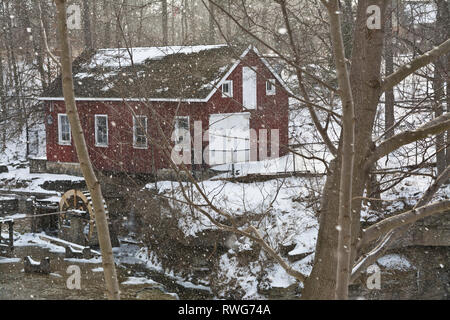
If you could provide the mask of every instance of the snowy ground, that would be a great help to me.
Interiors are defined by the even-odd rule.
[[[258,229],[265,237],[271,246],[278,250],[280,246],[295,245],[288,255],[306,255],[306,257],[292,264],[294,268],[307,275],[311,272],[318,229],[318,223],[315,211],[318,206],[317,202],[325,177],[290,177],[289,178],[250,183],[231,182],[214,179],[201,182],[200,186],[202,190],[212,201],[216,207],[229,213],[236,218],[251,216],[253,225],[258,225]],[[243,268],[237,261],[236,253],[250,250],[253,244],[247,239],[237,239],[228,253],[220,257],[221,277],[236,281],[238,286],[244,290],[246,299],[261,299],[265,297],[258,292],[259,280],[258,276],[261,266],[255,263]],[[362,215],[362,221],[375,221],[393,212],[415,204],[433,179],[428,176],[412,176],[406,178],[392,189],[382,195],[383,199],[387,200],[386,212],[377,213],[371,212],[365,206]],[[185,236],[195,237],[203,231],[216,228],[211,222],[198,212],[191,212],[189,207],[176,200],[184,201],[179,184],[169,181],[162,181],[157,184],[158,192],[174,198],[169,204],[181,214],[178,224]],[[184,287],[212,292],[207,281],[192,283],[193,279],[187,279],[163,268],[155,255],[131,246],[124,245],[114,250],[119,263],[146,265],[148,269],[162,273]],[[40,187],[43,182],[61,180],[79,181],[83,178],[64,175],[48,174],[30,174],[28,168],[19,169],[9,165],[10,172],[0,174],[0,178],[29,181],[29,186],[17,189],[22,191],[47,192]],[[278,265],[274,264],[267,266],[264,286],[268,288],[287,288],[297,282]],[[45,242],[36,234],[16,235],[16,246],[38,246],[56,253],[62,253],[65,248]],[[401,256],[385,256],[377,263],[387,269],[408,269],[414,267]],[[265,167],[266,163],[244,163],[240,165],[244,172],[253,172],[254,168]],[[450,194],[450,186],[438,191],[434,201],[444,198]],[[197,191],[190,195],[195,202],[201,205],[206,204]],[[74,262],[98,264],[102,261],[98,259],[85,260],[75,259]],[[130,278],[125,284],[131,286],[133,281],[151,281],[143,279],[138,280]],[[12,263],[16,260],[2,259],[0,263]],[[214,217],[219,217],[212,209],[207,210]],[[282,163],[287,157],[273,162],[277,164]],[[189,183],[183,183],[187,190],[191,190]],[[260,260],[268,260],[265,255],[261,254]],[[153,188],[155,184],[151,183],[146,188]],[[14,217],[19,217],[21,213],[17,213]]]
[[[236,218],[251,217],[250,223],[255,225],[271,246],[278,250],[281,246],[294,245],[294,249],[289,252],[290,255],[308,254],[305,258],[293,263],[293,267],[306,275],[310,273],[317,239],[318,225],[316,214],[318,208],[320,193],[325,177],[292,177],[262,182],[242,183],[222,181],[216,179],[230,177],[231,165],[214,166],[214,170],[224,172],[216,178],[200,182],[200,187],[216,207]],[[315,173],[325,173],[326,169],[322,160],[329,162],[331,157],[313,129],[313,125],[306,109],[299,109],[290,115],[291,143],[300,145],[296,149],[300,155],[289,155],[266,161],[235,164],[236,176],[251,174],[265,175],[296,171]],[[365,203],[360,220],[367,222],[374,222],[387,215],[414,205],[433,180],[431,175],[435,174],[433,167],[415,170],[418,175],[406,177],[391,189],[381,194],[385,208],[382,212],[371,212]],[[13,141],[8,143],[6,152],[0,155],[0,164],[8,164],[9,173],[0,173],[0,181],[9,181],[13,184],[25,182],[23,187],[16,187],[14,191],[39,192],[46,193],[58,200],[57,193],[45,190],[40,186],[46,181],[67,180],[77,182],[83,179],[79,177],[51,174],[29,174],[29,167],[21,168],[10,164],[24,161],[24,142],[22,137],[19,142]],[[237,239],[228,253],[220,257],[222,277],[236,280],[238,285],[245,291],[244,298],[265,298],[258,291],[258,273],[261,267],[257,264],[244,267],[239,265],[235,253],[248,251],[253,244],[247,239]],[[169,204],[180,213],[178,226],[185,236],[195,237],[203,231],[216,228],[205,216],[183,204],[184,199],[178,184],[170,181],[160,181],[157,185],[159,193],[174,198]],[[194,284],[189,280],[163,269],[157,257],[153,254],[125,245],[114,250],[119,262],[130,264],[141,264],[152,270],[164,273],[183,286],[209,291],[209,283]],[[397,168],[407,165],[414,165],[424,159],[433,160],[433,149],[424,144],[405,146],[379,162],[379,169]],[[294,284],[295,280],[290,276],[276,263],[266,269],[266,283],[268,287],[286,288]],[[40,246],[54,252],[62,252],[63,248],[39,239],[38,235],[26,234],[17,236],[16,246]],[[399,108],[395,119],[405,116],[398,130],[415,128],[424,121],[423,114],[417,112],[408,114],[409,110]],[[386,268],[399,269],[415,268],[404,257],[397,255],[388,255],[378,260],[378,264]],[[191,185],[184,183],[189,196],[195,203],[207,208],[198,191],[191,192]],[[439,190],[432,201],[438,201],[447,197],[450,193],[450,185]],[[333,141],[339,136],[339,127],[332,121],[328,130]],[[383,121],[383,112],[378,115],[374,136],[379,138]],[[150,281],[130,277],[124,284],[128,285]],[[412,87],[423,89],[423,85],[417,85],[413,82],[404,84],[408,90]],[[387,174],[384,180],[402,177],[401,173]],[[214,218],[218,218],[218,214],[210,209],[206,209]],[[412,97],[402,96],[396,91],[397,98],[407,99]],[[1,259],[0,263],[12,263],[13,260]],[[414,90],[418,94],[424,94],[426,90]],[[261,260],[268,259],[262,253]],[[146,187],[154,188],[153,182]]]
[[[41,187],[45,182],[65,181],[79,182],[85,180],[81,177],[61,174],[51,174],[47,173],[41,174],[30,174],[30,168],[25,164],[26,167],[22,168],[11,165],[8,166],[8,172],[4,173],[0,173],[0,181],[8,182],[6,183],[9,185],[23,184],[27,186],[22,187],[8,188],[8,191],[28,192],[45,193],[50,195],[57,195],[57,192],[51,191],[46,190]]]
[[[289,255],[297,255],[311,253],[303,259],[292,264],[294,268],[307,275],[311,270],[318,229],[318,222],[314,211],[316,207],[313,199],[318,196],[317,192],[323,183],[324,178],[310,178],[290,177],[290,178],[246,184],[211,180],[202,182],[200,186],[218,208],[232,214],[235,218],[250,215],[259,220],[259,230],[273,247],[278,249],[280,245],[296,245]],[[236,280],[238,285],[246,292],[244,299],[260,299],[265,298],[258,291],[258,272],[260,267],[257,263],[244,268],[238,264],[235,253],[248,251],[252,245],[248,239],[237,239],[231,250],[220,258],[221,276]],[[179,284],[188,288],[210,291],[208,282],[194,284],[190,281],[162,268],[157,257],[144,251],[123,246],[115,249],[118,261],[144,265],[151,270],[158,271],[173,279]],[[389,203],[387,214],[393,211],[402,210],[405,205],[414,205],[431,181],[430,177],[413,176],[405,179],[402,183],[383,195],[383,199],[396,200]],[[171,205],[182,213],[178,225],[186,236],[195,236],[203,231],[215,228],[203,215],[190,211],[188,207],[172,200]],[[272,264],[266,271],[265,285],[270,288],[286,288],[296,283],[278,264]],[[28,175],[27,169],[18,169],[6,174],[8,178],[17,177],[32,179],[33,185],[23,190],[43,191],[37,186],[47,179],[80,179],[75,177],[56,175]],[[64,248],[44,241],[36,234],[16,235],[16,246],[39,246],[56,253],[62,253]],[[403,257],[389,255],[379,260],[378,264],[388,269],[409,269],[414,267]],[[179,200],[183,200],[178,184],[168,181],[158,182],[159,193],[169,194]],[[362,217],[362,221],[376,221],[381,217],[372,213],[366,208]],[[436,201],[450,194],[450,186],[437,192]],[[100,259],[86,260],[74,259],[78,263],[101,263]],[[192,198],[199,204],[203,203],[197,192]],[[148,281],[144,279],[137,280],[130,278],[125,284],[130,284],[134,281]],[[18,261],[1,259],[0,263],[13,263]],[[218,217],[211,209],[211,215]],[[154,183],[147,186],[152,189]],[[292,201],[300,197],[301,201]],[[262,261],[268,257],[262,256]]]

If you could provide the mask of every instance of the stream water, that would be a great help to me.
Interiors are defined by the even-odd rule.
[[[105,288],[101,263],[97,260],[65,259],[63,253],[53,252],[39,246],[22,246],[16,248],[10,258],[0,258],[0,300],[17,299],[27,300],[34,299],[64,300],[69,299],[106,299]],[[191,288],[178,284],[176,280],[161,273],[150,270],[141,264],[129,264],[120,262],[117,269],[122,299],[135,300],[196,299],[207,299],[212,297],[209,291]],[[45,257],[51,257],[51,271],[50,275],[24,273],[23,258],[27,256],[31,256],[36,262]],[[68,289],[67,282],[72,273],[67,273],[67,268],[72,265],[77,265],[81,271],[80,285],[81,289]]]

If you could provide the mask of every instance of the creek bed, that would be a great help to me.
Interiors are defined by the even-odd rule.
[[[106,299],[105,288],[101,263],[99,259],[84,260],[80,259],[65,259],[62,251],[31,244],[26,246],[17,246],[10,258],[0,258],[0,300],[17,299],[29,300],[34,299],[57,300]],[[209,291],[186,287],[179,284],[177,280],[159,272],[148,269],[143,264],[119,262],[117,268],[121,292],[121,298],[127,300],[152,300],[183,299],[191,300],[196,299],[209,299],[213,296]],[[51,257],[51,275],[33,274],[26,274],[23,269],[23,260],[25,256],[30,256],[37,261],[45,257]],[[81,271],[81,289],[69,289],[66,282],[71,275],[67,273],[67,268],[72,265],[77,265]]]

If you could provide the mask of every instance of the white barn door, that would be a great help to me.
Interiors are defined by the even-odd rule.
[[[256,109],[257,105],[257,75],[255,71],[251,68],[247,67],[243,67],[243,104],[244,108],[249,109]]]
[[[249,161],[250,149],[250,113],[234,113],[232,114],[211,114],[209,122],[209,164],[212,165],[226,164],[234,162],[242,162]]]

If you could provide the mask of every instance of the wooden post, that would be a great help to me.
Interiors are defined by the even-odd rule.
[[[14,242],[13,231],[14,221],[12,220],[8,222],[9,236],[9,246],[11,251],[13,250],[14,246]]]
[[[295,177],[296,170],[296,166],[295,161],[296,163],[295,153],[293,153],[293,172]]]

